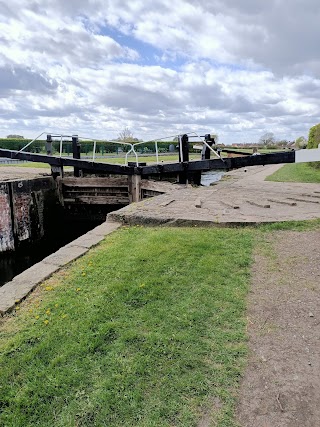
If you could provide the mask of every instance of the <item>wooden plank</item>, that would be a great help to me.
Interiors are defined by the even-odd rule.
[[[287,198],[291,200],[298,201],[308,203],[312,203],[319,204],[320,202],[320,201],[316,200],[312,200],[304,199],[293,197],[289,197]]]
[[[269,208],[271,207],[270,204],[263,204],[255,202],[250,200],[247,200],[245,201],[251,205],[262,208]]]
[[[220,201],[221,204],[226,206],[232,209],[240,209],[240,206],[225,202],[226,201]]]
[[[273,199],[266,199],[269,201],[275,203],[282,204],[290,206],[295,206],[298,204],[295,202],[289,202],[281,200]]]
[[[203,203],[201,199],[199,198],[197,198],[194,203],[196,208],[200,208],[202,207],[202,203]]]
[[[64,198],[64,203],[67,204],[94,204],[105,205],[118,204],[125,205],[129,204],[129,198],[127,197],[111,197],[97,196],[93,197],[89,196],[78,196],[80,197],[72,198]]]
[[[83,170],[89,173],[110,173],[126,175],[134,175],[134,167],[104,163],[93,162],[84,160],[62,157],[49,156],[41,154],[22,152],[11,150],[0,149],[0,157],[15,159],[25,160],[33,162],[39,162],[61,167],[66,166],[70,166],[78,168]]]
[[[64,177],[62,180],[62,184],[67,187],[71,186],[75,186],[79,187],[83,186],[88,187],[97,187],[128,186],[128,182],[127,178],[123,178],[119,176],[120,177],[98,177],[100,178],[94,177],[81,177],[81,179],[75,178]]]

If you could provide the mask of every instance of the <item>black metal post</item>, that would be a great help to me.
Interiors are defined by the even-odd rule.
[[[205,160],[210,159],[211,151],[207,145],[204,145],[202,151],[202,153],[201,160]],[[210,134],[206,134],[205,137],[205,142],[211,147],[215,144],[215,140],[213,136],[212,138]]]
[[[51,135],[47,135],[46,142],[46,149],[47,155],[52,155],[52,137]]]
[[[179,136],[179,162],[181,163],[185,163],[185,171],[179,173],[179,175],[178,180],[180,184],[186,184],[188,180],[188,173],[187,173],[189,158],[189,147],[188,143],[189,143],[188,139],[188,135],[184,134]]]
[[[72,138],[72,144],[73,158],[76,159],[80,159],[81,155],[80,154],[80,150],[81,146],[79,143],[78,137],[77,135],[73,135]],[[74,167],[74,176],[76,177],[80,177],[81,173],[81,171],[79,168],[75,167]]]

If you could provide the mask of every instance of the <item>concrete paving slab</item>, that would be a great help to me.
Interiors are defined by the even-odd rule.
[[[66,245],[65,248],[70,248],[75,246],[77,247],[90,248],[96,245],[101,241],[104,239],[104,235],[100,234],[95,234],[88,232],[88,233],[78,238],[72,242]]]
[[[122,226],[122,224],[117,221],[111,220],[113,219],[107,219],[106,221],[89,232],[91,234],[99,236],[103,236],[103,237],[118,229],[118,228]]]
[[[16,304],[18,302],[25,298],[38,284],[42,282],[46,279],[53,273],[59,269],[59,267],[55,265],[39,262],[28,269],[22,273],[18,275],[11,281],[7,283],[0,288],[0,314],[2,315],[6,312],[13,308]]]
[[[60,249],[56,252],[45,258],[42,262],[42,263],[54,265],[61,267],[67,264],[73,260],[79,257],[85,253],[86,253],[88,249],[83,247],[77,246],[70,246],[68,247],[64,247]]]

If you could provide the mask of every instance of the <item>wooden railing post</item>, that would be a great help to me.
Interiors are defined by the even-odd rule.
[[[54,179],[58,176],[63,176],[63,167],[55,166],[52,165],[51,168],[51,173]],[[47,135],[46,144],[46,149],[47,155],[51,156],[52,154],[52,143],[53,143],[51,135]]]
[[[51,135],[47,135],[46,142],[46,149],[47,155],[52,155],[52,137]]]
[[[128,176],[128,181],[129,199],[129,203],[138,202],[141,200],[141,175],[135,174]]]
[[[79,140],[77,135],[73,135],[72,138],[72,144],[73,158],[76,159],[80,159],[81,155],[80,156],[80,151],[81,145],[79,144]],[[79,168],[75,167],[74,168],[74,175],[75,177],[79,177],[82,175],[82,171]]]

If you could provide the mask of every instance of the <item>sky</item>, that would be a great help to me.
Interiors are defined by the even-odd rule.
[[[273,132],[277,139],[295,140],[299,136],[307,137],[310,127],[320,122],[320,2],[316,0],[183,0],[16,0],[0,1],[0,138],[14,133],[33,138],[42,132],[70,133],[93,138],[114,139],[127,126],[138,139],[149,140],[189,132],[201,133],[218,133],[220,143],[256,143],[265,132]]]

